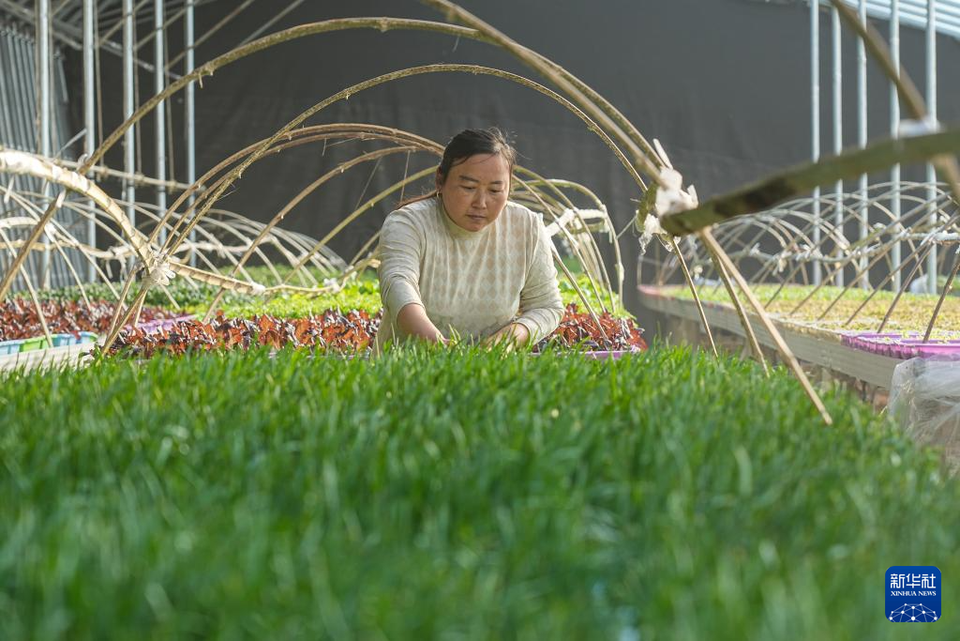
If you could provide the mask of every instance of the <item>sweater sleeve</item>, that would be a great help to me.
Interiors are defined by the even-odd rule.
[[[385,308],[390,314],[389,321],[395,324],[398,312],[405,306],[412,303],[423,305],[419,288],[420,264],[424,243],[423,232],[403,213],[394,212],[387,216],[381,230],[379,279],[381,300]]]
[[[520,315],[515,321],[527,328],[530,333],[532,343],[537,342],[551,334],[557,327],[562,319],[564,310],[558,286],[557,273],[553,260],[552,241],[548,235],[539,215],[535,223],[535,251],[520,296]]]

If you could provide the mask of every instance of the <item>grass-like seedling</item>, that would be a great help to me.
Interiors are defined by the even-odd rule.
[[[919,449],[853,397],[836,394],[824,399],[836,425],[826,429],[796,382],[778,370],[767,380],[755,365],[659,347],[615,362],[466,350],[402,350],[377,359],[347,359],[288,352],[104,362],[80,371],[3,375],[0,408],[0,638],[547,638],[738,639],[902,638],[903,630],[884,618],[884,570],[894,564],[937,564],[946,578],[960,576],[958,484],[944,476],[935,453]],[[923,629],[924,638],[955,638],[958,591],[944,589],[944,620]]]

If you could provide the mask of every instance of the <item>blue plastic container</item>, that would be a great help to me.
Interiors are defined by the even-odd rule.
[[[72,333],[54,334],[53,337],[53,347],[60,347],[94,342],[98,339],[97,334],[83,331],[85,332],[79,332],[77,336]]]
[[[0,356],[15,354],[20,352],[23,341],[21,338],[16,340],[0,341]]]

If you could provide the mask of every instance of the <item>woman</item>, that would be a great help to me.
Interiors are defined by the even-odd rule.
[[[381,231],[379,280],[384,316],[376,342],[378,349],[391,340],[413,337],[428,341],[445,343],[455,336],[492,343],[502,341],[520,345],[541,340],[557,328],[563,313],[550,241],[539,214],[508,200],[516,153],[500,131],[494,128],[485,130],[465,130],[450,139],[436,172],[436,191],[407,203],[387,216]]]

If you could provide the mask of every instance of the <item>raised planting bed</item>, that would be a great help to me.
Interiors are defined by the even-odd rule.
[[[836,424],[826,429],[796,382],[778,368],[768,380],[753,363],[691,355],[687,350],[656,347],[628,358],[600,361],[547,354],[536,357],[461,349],[408,349],[376,359],[341,359],[282,349],[271,359],[265,350],[139,362],[113,359],[79,371],[0,375],[0,541],[0,638],[472,638],[899,639],[905,634],[883,614],[883,571],[892,564],[933,564],[947,577],[959,576],[960,486],[945,475],[936,451],[922,450],[865,405],[845,394],[829,393],[824,400]],[[955,639],[950,612],[960,611],[960,590],[943,590],[943,620],[922,630],[924,639]]]
[[[842,333],[805,323],[774,316],[773,320],[778,330],[797,358],[834,372],[838,372],[877,387],[890,390],[894,369],[902,360],[889,355],[877,353],[842,343]],[[641,286],[640,290],[644,297],[644,303],[649,309],[680,320],[687,326],[702,332],[702,323],[694,301],[690,298],[678,296],[678,288],[666,288]],[[738,315],[729,303],[706,300],[703,304],[706,317],[712,329],[720,329],[745,339],[746,333]],[[770,350],[777,350],[776,343],[754,315],[749,315],[750,322],[759,343]]]
[[[849,289],[835,305],[834,300],[843,292],[843,288],[832,286],[821,287],[814,293],[814,286],[789,285],[782,288],[778,285],[760,284],[751,288],[769,312],[783,319],[833,331],[848,332],[876,332],[896,294],[890,291],[878,291],[850,323],[846,322],[870,295],[872,291],[854,287]],[[901,298],[885,329],[887,331],[922,331],[926,329],[938,300],[939,295],[925,295],[905,293]],[[960,296],[946,296],[935,327],[935,336],[945,338],[960,338]],[[702,300],[730,305],[729,297],[724,286],[698,286],[698,293]],[[658,289],[668,295],[692,301],[692,294],[687,286],[667,286]],[[799,310],[793,311],[809,294],[814,294]]]

